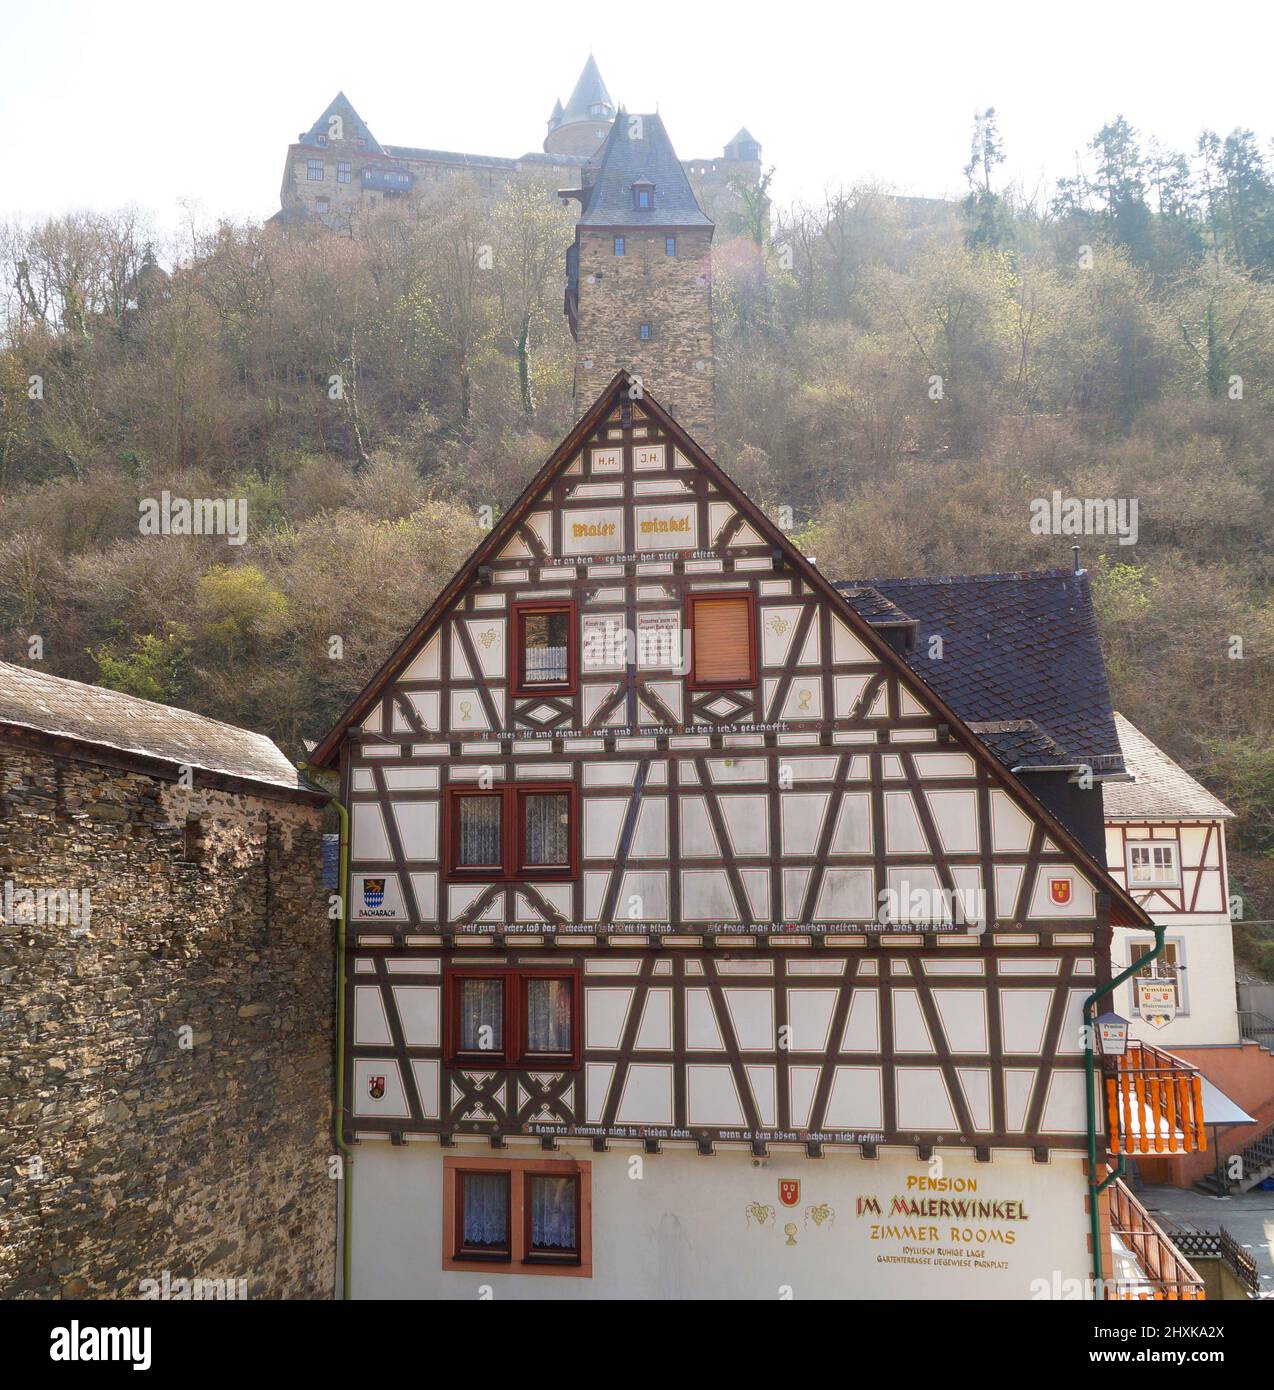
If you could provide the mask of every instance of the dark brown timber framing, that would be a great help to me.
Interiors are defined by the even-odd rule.
[[[362,720],[475,577],[478,567],[488,561],[518,532],[543,492],[571,462],[619,403],[639,398],[642,409],[737,508],[770,546],[783,552],[784,565],[823,599],[866,647],[873,652],[900,685],[937,711],[956,742],[986,770],[992,784],[1012,789],[1018,800],[1029,804],[1052,838],[1067,850],[1111,899],[1113,925],[1150,927],[1150,916],[1111,878],[1104,868],[1075,838],[985,746],[945,702],[911,668],[768,517],[627,372],[620,371],[528,485],[519,499],[499,520],[373,678],[358,695],[315,750],[313,761],[319,767],[334,767],[347,731]]]

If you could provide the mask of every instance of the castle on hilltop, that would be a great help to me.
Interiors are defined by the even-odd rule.
[[[591,53],[565,106],[558,99],[549,118],[541,150],[507,157],[380,143],[343,92],[338,92],[317,120],[288,147],[281,187],[279,220],[290,223],[311,218],[336,229],[345,229],[359,209],[372,209],[455,175],[469,175],[481,190],[495,194],[519,176],[544,175],[561,184],[579,186],[584,168],[605,143],[618,111]],[[728,236],[742,229],[742,203],[737,190],[758,184],[761,176],[761,145],[742,127],[716,158],[698,158],[680,161],[702,208]]]
[[[708,451],[714,447],[715,426],[711,262],[714,231],[728,238],[745,230],[745,196],[761,182],[761,145],[744,127],[726,144],[721,158],[680,160],[658,113],[630,113],[614,104],[591,54],[566,104],[555,102],[541,151],[508,158],[381,144],[342,91],[288,150],[277,220],[285,224],[317,221],[336,230],[349,230],[360,213],[418,193],[441,180],[466,175],[493,198],[517,178],[552,177],[563,200],[578,201],[575,241],[566,251],[564,310],[576,342],[575,395],[581,413],[621,367],[642,380]]]

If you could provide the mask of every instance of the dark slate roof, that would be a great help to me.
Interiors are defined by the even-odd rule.
[[[559,124],[597,119],[588,112],[591,105],[604,104],[613,112],[614,105],[591,52],[562,114]]]
[[[711,220],[701,211],[683,167],[679,161],[659,114],[629,115],[621,109],[594,163],[594,170],[579,226],[656,227],[712,226]],[[632,183],[642,177],[655,183],[654,208],[638,210],[633,206]],[[631,138],[635,129],[640,131],[641,139]]]
[[[329,132],[329,120],[332,114],[339,114],[344,122],[344,138],[365,139],[367,151],[384,155],[386,151],[375,138],[342,91],[338,93],[321,115],[299,141],[302,145],[319,146],[319,135],[327,136]]]
[[[899,625],[916,622],[876,588],[868,586],[849,588],[837,585],[851,602],[860,615],[877,626]]]
[[[1031,719],[972,722],[968,725],[1009,768],[1036,767],[1056,767],[1073,761],[1060,746]]]
[[[186,766],[294,792],[315,790],[268,737],[187,711],[0,661],[0,724],[182,766]]]
[[[971,723],[1030,721],[1066,755],[1061,762],[1089,764],[1098,774],[1123,772],[1123,762],[1086,571],[1058,570],[1038,572],[907,579],[869,579],[837,583],[850,602],[871,621],[871,614],[860,607],[854,591],[873,589],[919,623],[916,645],[905,659],[962,718]],[[943,638],[941,659],[929,657],[930,636]],[[1010,758],[1030,750],[1014,748],[1003,733],[997,737]]]

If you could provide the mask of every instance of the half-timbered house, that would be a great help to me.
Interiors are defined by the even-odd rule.
[[[1144,925],[1115,927],[1111,944],[1114,971],[1140,967],[1111,994],[1114,1010],[1129,1019],[1133,1037],[1200,1070],[1203,1111],[1217,1153],[1160,1153],[1149,1144],[1135,1155],[1140,1178],[1186,1185],[1198,1178],[1219,1187],[1250,1187],[1274,1169],[1269,1136],[1274,1122],[1274,1030],[1267,1019],[1237,1009],[1225,842],[1229,809],[1111,706],[1087,572],[1075,568],[1023,573],[853,581],[839,586],[856,609],[899,649],[919,675],[943,696],[996,755],[1061,818],[1160,927],[1165,941],[1157,954],[1155,932]],[[1224,1160],[1233,1153],[1245,1159],[1231,1178]]]
[[[950,1297],[1055,1295],[1110,1267],[1105,1154],[1133,1131],[1170,1150],[1200,1143],[1190,1069],[1166,1064],[1162,1096],[1129,1085],[1144,1059],[1130,1053],[1091,1109],[1097,1167],[1091,1168],[1083,1002],[1109,980],[1112,930],[1148,927],[1147,913],[1106,871],[1097,839],[1079,834],[906,660],[896,635],[861,614],[638,384],[618,375],[315,751],[318,765],[338,768],[350,815],[345,1126],[355,1152],[351,1239],[354,1296],[471,1297],[485,1284],[502,1297]]]

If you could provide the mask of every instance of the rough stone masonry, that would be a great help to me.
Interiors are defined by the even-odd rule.
[[[168,775],[113,760],[45,752],[36,742],[0,737],[0,888],[10,883],[8,919],[0,929],[0,1298],[139,1297],[143,1280],[247,1281],[248,1297],[331,1297],[334,1285],[336,1185],[331,1172],[333,931],[320,881],[322,810],[316,799],[196,785],[187,791]],[[26,890],[89,891],[89,921],[57,921],[56,899],[32,914]]]

